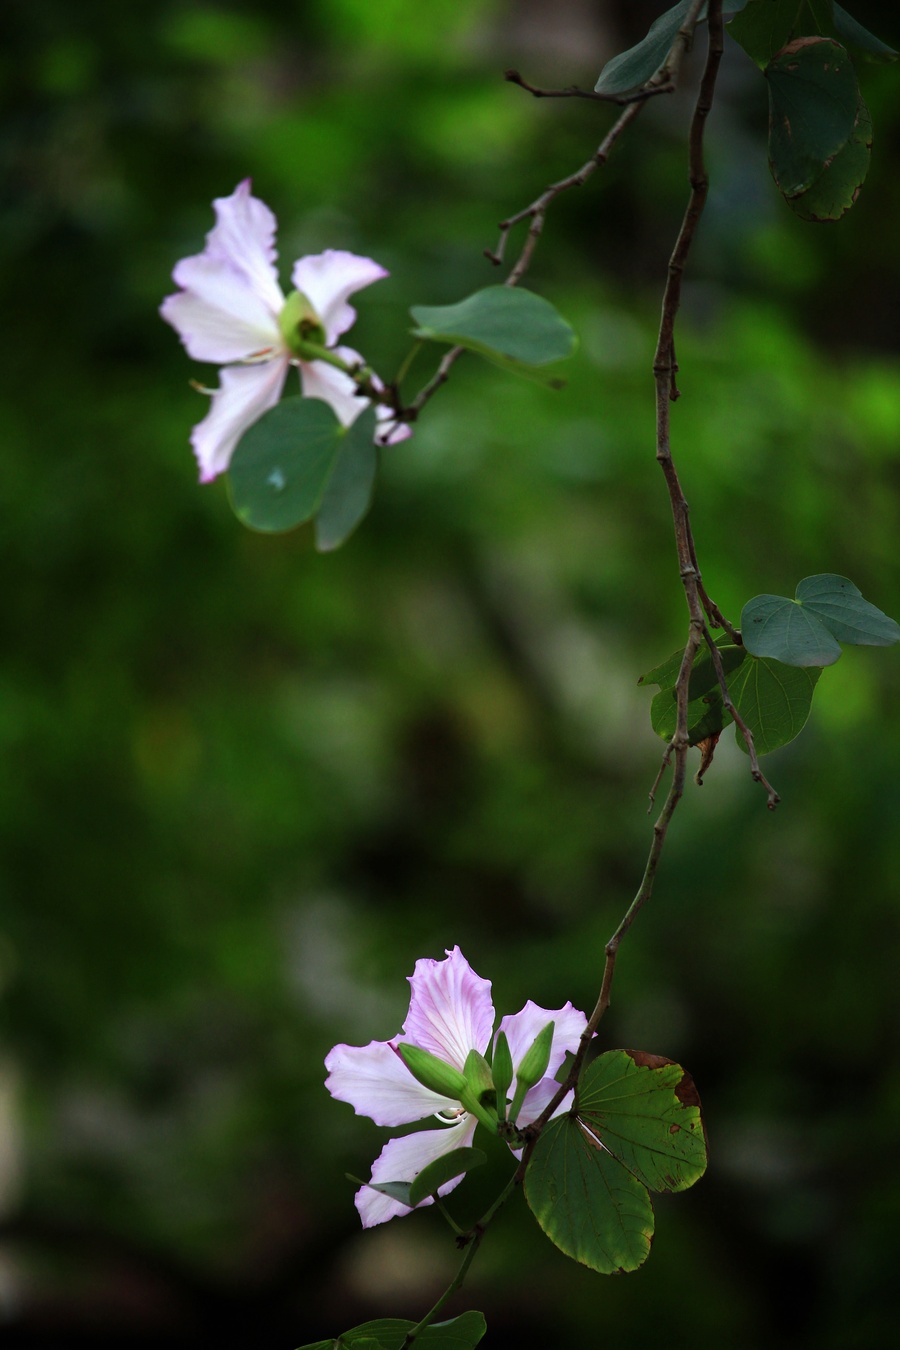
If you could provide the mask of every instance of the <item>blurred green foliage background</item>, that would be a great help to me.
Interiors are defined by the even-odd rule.
[[[665,493],[653,451],[652,356],[664,268],[686,194],[684,139],[690,95],[654,102],[591,184],[554,207],[528,280],[570,318],[582,340],[561,394],[462,361],[409,442],[386,453],[375,507],[358,535],[336,556],[317,556],[308,530],[273,539],[245,532],[230,514],[223,482],[200,490],[187,438],[206,405],[187,383],[214,373],[191,364],[156,312],[176,260],[201,248],[215,198],[247,176],[279,217],[283,272],[301,253],[342,246],[378,259],[393,276],[360,296],[353,341],[388,379],[408,349],[408,305],[450,302],[498,278],[482,255],[500,220],[588,158],[614,114],[578,100],[539,103],[501,79],[508,65],[540,83],[591,86],[605,58],[640,36],[662,6],[625,0],[231,0],[7,0],[2,25],[2,272],[0,787],[0,1328],[9,1346],[295,1346],[375,1315],[420,1316],[448,1280],[457,1258],[438,1216],[423,1214],[362,1235],[344,1172],[364,1173],[386,1135],[324,1094],[322,1058],[334,1042],[385,1039],[400,1027],[414,960],[456,944],[493,983],[497,1008],[594,1004],[604,944],[636,888],[650,836],[645,797],[661,756],[636,677],[682,643],[686,624]],[[898,653],[852,649],[821,680],[808,730],[766,764],[784,799],[772,816],[728,731],[702,792],[692,788],[671,831],[654,900],[623,948],[603,1041],[678,1057],[696,1076],[707,1114],[712,1167],[695,1191],[658,1204],[656,1247],[640,1273],[607,1280],[569,1263],[541,1237],[521,1202],[502,1216],[455,1307],[485,1310],[490,1345],[879,1347],[894,1320],[900,1102],[897,1026]],[[831,228],[801,224],[778,198],[765,168],[765,88],[745,55],[730,47],[709,134],[713,190],[685,291],[674,440],[709,590],[735,621],[745,599],[826,570],[849,575],[875,604],[898,616],[900,107],[894,69],[862,70],[877,135],[871,176],[852,214]],[[509,1166],[500,1156],[456,1194],[459,1219],[473,1221]],[[898,46],[900,21],[861,3],[852,12]]]

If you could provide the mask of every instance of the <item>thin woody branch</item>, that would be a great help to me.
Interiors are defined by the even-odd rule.
[[[689,611],[689,630],[676,683],[677,716],[675,733],[666,749],[654,792],[666,767],[674,761],[672,780],[666,800],[653,828],[653,838],[641,882],[627,912],[605,947],[605,962],[600,994],[563,1084],[537,1120],[523,1132],[527,1140],[516,1178],[521,1181],[541,1131],[569,1092],[576,1089],[591,1039],[609,1005],[619,946],[651,896],[670,822],[684,793],[689,745],[688,712],[689,680],[695,657],[704,641],[712,643],[706,617],[723,618],[703,591],[695,546],[689,522],[689,510],[672,459],[670,441],[670,403],[677,395],[675,381],[674,328],[680,301],[682,275],[709,188],[703,156],[703,136],[714,93],[723,46],[722,0],[709,0],[709,41],[707,58],[691,126],[689,148],[690,197],[670,261],[654,365],[657,404],[656,451],[669,490],[679,567]],[[778,797],[759,774],[770,795],[770,807]]]

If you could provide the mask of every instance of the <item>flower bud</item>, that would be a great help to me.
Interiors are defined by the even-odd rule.
[[[508,1093],[514,1076],[512,1060],[507,1035],[501,1030],[497,1035],[492,1062],[492,1074],[496,1091],[498,1115],[501,1120],[505,1119]]]
[[[455,1101],[461,1101],[463,1096],[467,1091],[467,1079],[459,1070],[420,1047],[400,1042],[394,1048],[416,1080],[431,1091]]]
[[[473,1048],[468,1055],[464,1067],[466,1083],[464,1091],[460,1098],[461,1104],[492,1132],[496,1132],[498,1121],[496,1109],[496,1096],[491,1069],[483,1055]]]
[[[555,1022],[551,1021],[543,1028],[521,1060],[516,1077],[516,1089],[509,1115],[511,1121],[515,1121],[528,1090],[543,1078],[549,1064]]]

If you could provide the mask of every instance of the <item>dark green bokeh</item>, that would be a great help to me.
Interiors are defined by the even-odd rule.
[[[359,295],[352,340],[388,379],[408,350],[409,304],[446,305],[499,278],[483,257],[501,218],[589,158],[612,115],[580,101],[537,102],[499,77],[512,64],[537,81],[592,87],[604,58],[640,36],[659,6],[454,0],[244,2],[11,0],[2,21],[2,468],[3,659],[0,668],[0,960],[4,1013],[0,1310],[11,1345],[298,1345],[376,1316],[420,1316],[458,1259],[438,1217],[423,1214],[361,1236],[345,1171],[364,1173],[386,1135],[324,1094],[322,1060],[333,1042],[384,1039],[399,1029],[414,961],[456,944],[494,985],[497,1010],[594,1002],[604,944],[635,890],[650,837],[645,798],[660,757],[639,677],[683,640],[685,621],[663,482],[654,461],[651,363],[664,267],[684,200],[687,98],[656,102],[593,181],[555,206],[529,276],[581,335],[566,391],[552,392],[466,359],[407,443],[385,454],[374,508],[358,535],[334,556],[316,555],[309,527],[274,539],[246,532],[230,513],[223,483],[199,489],[187,437],[206,406],[187,379],[212,382],[155,314],[176,260],[201,248],[213,200],[247,176],[280,218],[280,262],[326,247],[348,247],[388,266],[392,278]],[[893,1323],[900,1081],[896,1045],[898,653],[854,649],[823,675],[803,737],[766,762],[784,800],[772,816],[727,731],[701,793],[692,789],[673,827],[654,900],[623,948],[603,1041],[672,1056],[693,1072],[707,1110],[711,1169],[691,1192],[658,1203],[655,1249],[639,1274],[607,1280],[563,1260],[517,1202],[500,1220],[456,1305],[486,1311],[489,1346],[615,1345],[875,1347]],[[780,201],[765,164],[765,90],[751,62],[732,46],[710,130],[713,190],[685,293],[673,435],[709,590],[734,619],[752,594],[791,594],[800,577],[834,570],[897,617],[900,382],[897,342],[898,73],[866,66],[860,77],[876,128],[872,171],[855,208],[838,226],[805,225]],[[455,1209],[468,1222],[499,1187],[507,1164],[495,1157],[461,1187]],[[895,46],[898,38],[868,5],[853,11]]]

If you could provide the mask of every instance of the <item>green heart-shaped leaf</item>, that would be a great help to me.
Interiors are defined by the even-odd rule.
[[[752,735],[757,753],[764,755],[790,742],[800,733],[808,718],[815,686],[821,673],[821,668],[801,668],[765,658],[750,657],[739,668],[729,682],[731,697]],[[735,739],[742,750],[747,748],[742,736],[738,732]]]
[[[834,663],[840,658],[841,648],[833,635],[814,613],[790,599],[768,594],[755,597],[744,606],[741,617],[741,630],[745,648],[754,656],[767,657],[794,667],[824,667]]]
[[[374,408],[367,408],[349,428],[342,425],[328,403],[321,400],[297,396],[282,400],[246,431],[233,453],[228,476],[231,507],[246,526],[265,532],[284,532],[316,517],[317,546],[322,550],[333,549],[346,539],[369,508],[377,463]]]
[[[872,61],[887,63],[897,60],[900,54],[869,32],[836,2],[833,6],[833,21],[837,36],[849,47],[856,50]]]
[[[654,21],[644,39],[633,47],[611,59],[605,65],[595,87],[595,92],[611,95],[624,94],[645,84],[665,63],[690,7],[691,0],[680,0],[677,4]],[[747,6],[748,0],[724,0],[722,8],[723,15],[736,14]],[[706,18],[706,5],[700,13],[700,21]]]
[[[768,657],[792,666],[822,666],[833,664],[840,656],[840,644],[888,646],[900,641],[900,626],[864,598],[858,588],[847,578],[834,574],[819,574],[802,580],[797,586],[794,600],[772,595],[757,596],[745,605],[741,615],[742,637],[748,652],[760,657]]]
[[[550,1122],[541,1134],[525,1174],[524,1187],[527,1202],[543,1231],[558,1248],[573,1259],[603,1274],[636,1270],[648,1257],[654,1226],[654,1217],[648,1189],[569,1114]]]

